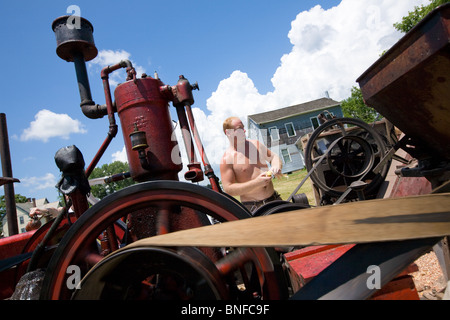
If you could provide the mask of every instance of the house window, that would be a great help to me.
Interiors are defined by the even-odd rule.
[[[285,126],[288,137],[292,137],[296,135],[296,134],[293,123],[291,121],[290,123],[286,123]]]
[[[284,163],[288,163],[292,162],[292,160],[288,149],[282,149],[281,152],[283,159]]]
[[[271,137],[271,141],[274,142],[279,140],[280,139],[278,129],[277,127],[270,127],[269,129],[269,133]]]
[[[22,216],[19,217],[20,224],[24,224],[24,217]]]
[[[315,129],[320,126],[320,125],[319,121],[317,117],[312,117],[310,118],[313,128]]]

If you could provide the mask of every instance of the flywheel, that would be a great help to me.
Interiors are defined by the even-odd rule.
[[[289,284],[278,255],[273,248],[248,248],[235,250],[231,248],[173,248],[169,249],[145,248],[123,252],[132,242],[154,236],[194,227],[190,221],[195,218],[207,225],[210,217],[222,223],[229,221],[251,218],[250,213],[242,206],[225,195],[201,186],[175,181],[153,181],[133,185],[106,197],[86,211],[71,227],[60,242],[48,265],[41,293],[41,299],[102,298],[140,298],[136,288],[144,288],[148,299],[162,299],[169,296],[175,299],[183,298],[234,299],[286,299],[289,294]],[[118,220],[126,221],[128,228],[121,237],[110,232],[108,242],[116,245],[117,256],[114,250],[108,254],[103,253],[98,240],[105,231]],[[89,275],[81,284],[89,288],[100,275],[110,279],[100,286],[101,291],[85,291],[83,287],[80,292],[67,284],[72,274],[67,271],[75,269],[80,271],[80,280]],[[123,271],[124,275],[118,278],[115,267]],[[199,286],[198,281],[206,283]]]

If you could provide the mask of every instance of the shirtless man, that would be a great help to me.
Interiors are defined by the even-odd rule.
[[[240,196],[240,200],[252,213],[259,207],[268,202],[275,200],[281,200],[280,196],[274,189],[272,181],[272,176],[281,175],[282,164],[280,158],[259,141],[246,139],[245,134],[244,126],[240,119],[236,117],[232,117],[225,120],[223,127],[224,133],[228,137],[230,144],[223,156],[220,164],[221,178],[224,191],[233,196]],[[270,163],[271,166],[270,171],[266,162]]]

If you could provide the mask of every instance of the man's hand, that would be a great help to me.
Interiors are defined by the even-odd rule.
[[[270,170],[273,174],[275,176],[280,176],[281,174],[281,168],[277,166],[272,166]]]
[[[39,209],[41,208],[32,208],[29,215],[30,217],[36,219],[41,217],[38,216],[45,216],[56,217],[60,212],[61,211],[55,208]]]
[[[265,186],[269,185],[270,182],[272,178],[271,174],[269,177],[267,174],[267,173],[271,171],[268,171],[263,173],[256,177],[258,178],[254,179],[257,180],[260,185]]]
[[[266,172],[266,176],[274,178],[279,178],[283,177],[283,174],[281,172],[281,168],[276,166],[272,166],[270,170]]]

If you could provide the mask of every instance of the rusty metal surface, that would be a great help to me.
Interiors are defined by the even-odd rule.
[[[95,46],[93,36],[93,26],[89,21],[81,17],[80,18],[80,26],[77,28],[69,28],[70,22],[67,20],[72,16],[63,16],[54,20],[52,24],[52,29],[56,34],[57,47],[56,51],[59,57],[69,62],[74,61],[73,53],[78,51],[82,52],[85,59],[87,61],[91,60],[96,57],[98,52]]]
[[[436,154],[449,159],[450,155],[450,61],[450,4],[446,4],[434,10],[415,27],[402,38],[388,51],[357,79],[366,103],[375,109],[406,134],[422,142]]]
[[[9,143],[7,123],[6,116],[4,113],[0,113],[0,155],[3,179],[13,179],[13,180],[7,182],[14,182],[13,176],[10,149]],[[14,235],[19,233],[17,217],[14,188],[13,183],[5,183],[3,189],[4,187],[4,192],[6,212],[8,227],[8,232],[10,236]],[[6,181],[2,181],[2,183]]]
[[[0,177],[0,186],[1,186],[5,184],[16,182],[20,182],[20,180],[15,178],[4,177]]]
[[[137,79],[136,83],[132,81],[128,81],[118,86],[114,93],[118,112],[120,120],[132,178],[137,181],[154,180],[160,179],[165,180],[178,180],[178,173],[182,168],[181,160],[174,162],[173,155],[176,161],[178,154],[178,147],[176,139],[173,134],[173,127],[168,108],[168,101],[160,94],[160,87],[164,84],[159,80],[148,77],[146,78]],[[135,129],[135,124],[138,129],[146,132],[146,138],[148,142],[149,148],[145,150],[148,161],[148,168],[143,168],[137,152],[132,150],[130,135]]]

